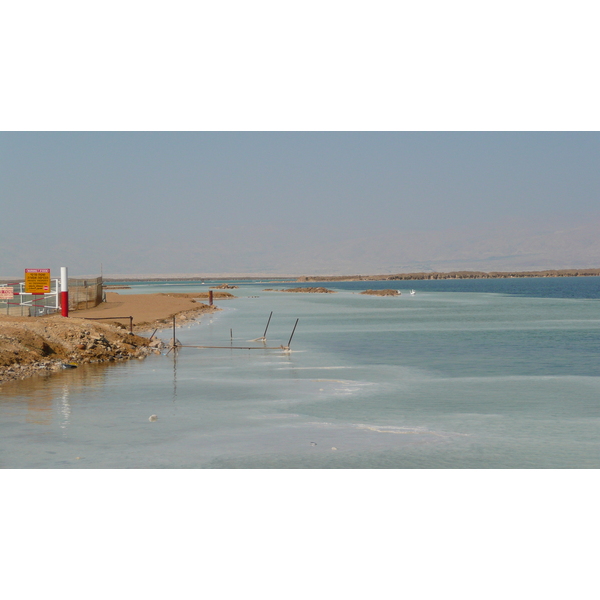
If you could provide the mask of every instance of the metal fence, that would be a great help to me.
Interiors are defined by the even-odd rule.
[[[69,292],[69,309],[77,310],[81,310],[94,307],[101,303],[103,299],[103,277],[86,279],[77,279],[69,278],[68,282]]]
[[[51,294],[33,295],[24,293],[24,284],[20,282],[12,282],[0,283],[0,287],[13,289],[13,298],[7,299],[0,298],[0,315],[21,316],[39,316],[60,311],[58,299],[59,285],[59,280],[53,280]],[[97,278],[83,279],[68,278],[69,290],[69,310],[92,308],[103,302],[103,280],[101,276]]]
[[[9,299],[5,297],[0,297],[0,315],[21,316],[28,316],[32,313],[31,306],[23,303],[23,299],[20,296],[20,290],[22,286],[20,282],[4,282],[0,284],[2,292],[6,290],[11,290],[13,297]]]
[[[59,298],[59,292],[60,284],[59,280],[55,279],[50,281],[50,290],[46,293],[25,293],[25,284],[22,282],[5,282],[1,284],[0,291],[0,315],[21,316],[40,316],[56,312],[60,309]]]

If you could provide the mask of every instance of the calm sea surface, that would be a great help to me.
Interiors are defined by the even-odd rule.
[[[600,468],[600,278],[569,278],[402,282],[324,283],[337,294],[288,294],[263,290],[301,284],[242,282],[234,299],[216,302],[224,310],[176,330],[182,344],[226,346],[261,346],[260,342],[247,342],[263,335],[271,310],[273,314],[267,334],[267,347],[286,345],[298,317],[290,354],[279,350],[191,349],[110,366],[90,366],[0,386],[0,467],[10,468]],[[136,284],[120,293],[188,292],[205,291],[210,285],[171,283]],[[400,288],[401,297],[372,297],[358,294],[362,289]],[[170,330],[159,335],[169,340]]]

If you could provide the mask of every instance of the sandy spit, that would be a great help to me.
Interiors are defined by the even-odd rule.
[[[208,297],[208,294],[196,294],[180,293],[166,294],[162,293],[154,294],[119,294],[115,292],[106,292],[106,301],[95,308],[70,312],[70,317],[87,318],[133,317],[133,324],[134,332],[144,332],[150,330],[172,326],[173,315],[177,322],[182,322],[194,317],[199,314],[221,310],[216,307],[198,301],[199,298]],[[125,326],[129,326],[129,319],[119,319],[118,322]],[[213,297],[216,301],[220,299],[221,294],[214,293]],[[230,293],[226,296],[233,297]]]
[[[369,289],[359,293],[362,294],[380,296],[398,296],[402,293],[397,290],[393,289],[375,290]]]

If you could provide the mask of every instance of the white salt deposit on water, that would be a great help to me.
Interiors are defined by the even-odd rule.
[[[596,468],[600,467],[600,280],[596,278],[562,278],[556,281],[539,279],[407,282],[418,294],[376,298],[355,293],[364,289],[388,289],[389,282],[328,283],[338,294],[278,294],[261,290],[277,285],[240,284],[238,299],[216,302],[223,310],[176,331],[181,344],[226,345],[262,336],[270,311],[274,311],[267,335],[269,346],[287,345],[296,317],[300,319],[289,354],[274,350],[184,349],[169,354],[110,366],[88,366],[0,386],[0,467],[69,468]],[[157,292],[167,285],[170,291],[197,291],[200,284],[138,284],[121,293]],[[158,332],[166,341],[173,331]]]

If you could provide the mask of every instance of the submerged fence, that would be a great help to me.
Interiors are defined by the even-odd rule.
[[[24,292],[24,282],[12,282],[0,283],[0,315],[21,316],[39,316],[54,313],[60,310],[58,299],[59,287],[59,280],[54,279],[52,283],[50,293],[46,294],[28,294]],[[103,280],[101,276],[96,278],[81,279],[69,278],[68,282],[69,288],[69,309],[78,309],[93,308],[103,301]]]

